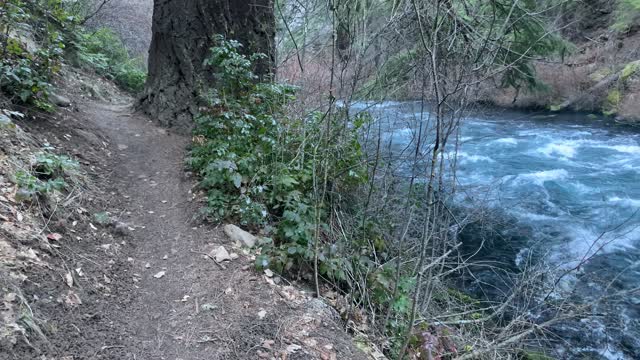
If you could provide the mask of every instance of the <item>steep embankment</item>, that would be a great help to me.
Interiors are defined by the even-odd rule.
[[[558,25],[565,39],[574,45],[566,59],[548,59],[535,61],[536,74],[545,87],[535,90],[524,90],[489,88],[483,99],[501,107],[510,107],[530,109],[565,110],[593,112],[612,116],[621,121],[630,122],[640,122],[640,2],[625,0],[613,1],[607,0],[592,0],[576,3],[576,8],[567,9]]]
[[[15,290],[3,292],[6,309],[29,309],[34,327],[23,326],[18,336],[4,342],[0,358],[23,359],[41,356],[59,358],[149,359],[168,358],[193,359],[303,358],[318,359],[367,359],[343,331],[336,312],[320,300],[272,275],[253,271],[253,250],[239,248],[217,228],[203,225],[195,220],[199,206],[192,191],[193,181],[183,169],[183,156],[190,139],[172,134],[132,111],[129,105],[130,99],[114,90],[104,94],[111,101],[83,98],[83,89],[97,80],[71,70],[64,74],[62,86],[73,101],[69,108],[55,116],[15,121],[26,129],[36,148],[38,144],[51,143],[59,151],[80,158],[80,173],[87,175],[87,184],[67,199],[78,196],[85,201],[75,207],[43,216],[43,221],[36,219],[27,234],[11,233],[10,247],[22,249],[29,237],[50,245],[54,250],[32,249],[34,255],[47,261],[26,264],[20,272],[25,276],[2,284]],[[33,208],[12,198],[0,198],[3,206],[10,206],[17,211],[2,215],[3,226],[9,222],[18,222],[17,213],[38,215]],[[212,258],[223,245],[233,259],[216,264]],[[3,250],[1,273],[8,274],[12,264],[6,263]],[[17,188],[6,174],[5,185]],[[17,324],[29,324],[16,315]]]

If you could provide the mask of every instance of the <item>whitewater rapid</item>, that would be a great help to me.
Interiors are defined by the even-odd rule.
[[[506,252],[508,259],[499,259],[519,267],[532,252],[560,271],[581,265],[576,273],[563,279],[556,295],[578,297],[587,302],[609,291],[625,292],[640,286],[640,132],[636,129],[625,129],[609,121],[579,114],[537,116],[533,114],[503,113],[470,117],[463,121],[458,135],[459,149],[448,149],[451,160],[457,155],[457,182],[456,201],[458,205],[473,207],[479,204],[499,209],[530,230],[525,243],[518,243],[514,253]],[[640,293],[634,292],[617,301],[613,307],[601,310],[610,314],[599,319],[585,319],[575,324],[567,324],[559,336],[576,337],[571,342],[577,353],[615,360],[640,358]],[[418,104],[389,102],[372,106],[361,104],[359,109],[369,111],[376,120],[385,124],[381,128],[387,142],[391,142],[397,154],[415,142],[418,123],[428,121],[428,113],[421,112]]]

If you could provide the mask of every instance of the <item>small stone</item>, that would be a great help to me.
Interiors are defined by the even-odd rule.
[[[126,235],[130,230],[129,226],[125,223],[121,222],[117,222],[114,227],[116,234],[121,235]]]
[[[231,258],[228,252],[224,247],[225,246],[219,246],[218,248],[214,249],[210,255],[211,256],[213,257],[215,261],[219,263],[227,260],[231,260]]]
[[[267,312],[263,309],[261,309],[258,313],[259,320],[260,319],[262,319],[266,317]]]
[[[54,104],[60,107],[69,107],[71,104],[71,100],[64,96],[53,93],[52,92],[49,96],[49,100]]]
[[[243,246],[251,247],[255,246],[257,239],[255,236],[246,231],[245,231],[234,225],[229,224],[224,226],[224,230],[225,234],[233,241],[239,241]]]

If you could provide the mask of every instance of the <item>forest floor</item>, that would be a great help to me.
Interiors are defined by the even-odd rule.
[[[58,253],[48,257],[46,266],[33,265],[26,268],[20,296],[28,306],[43,333],[40,337],[25,335],[31,344],[20,340],[9,349],[0,351],[0,358],[23,359],[272,359],[369,359],[345,332],[337,312],[321,300],[276,276],[255,272],[252,252],[234,245],[218,227],[204,224],[196,218],[200,204],[194,190],[195,181],[184,168],[184,157],[190,138],[174,134],[157,126],[149,119],[131,110],[132,99],[112,89],[105,100],[84,96],[82,92],[94,79],[69,69],[61,85],[64,95],[72,99],[72,105],[57,117],[22,121],[18,124],[42,143],[51,143],[61,152],[77,156],[93,187],[80,211],[91,213],[107,213],[110,217],[109,224],[98,225],[92,217],[65,220],[64,214],[50,215],[58,221],[45,222],[40,233],[55,231],[63,236],[56,240]],[[208,254],[220,246],[240,256],[233,260],[216,264]],[[12,247],[24,246],[14,241]]]

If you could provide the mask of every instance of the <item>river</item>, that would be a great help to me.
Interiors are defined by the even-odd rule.
[[[506,265],[518,268],[534,253],[559,273],[580,265],[578,271],[563,278],[555,295],[575,298],[588,302],[605,295],[623,292],[623,296],[593,310],[595,316],[582,318],[555,328],[559,353],[562,358],[627,359],[640,359],[640,292],[631,290],[640,287],[640,163],[640,130],[619,126],[608,120],[585,114],[533,114],[496,111],[469,117],[462,122],[459,140],[457,175],[459,186],[455,201],[462,206],[476,206],[479,200],[483,205],[497,209],[516,221],[515,226],[528,229],[525,241],[509,244],[510,251],[498,252]],[[357,104],[356,109],[369,111],[377,120],[384,123],[382,131],[399,148],[412,141],[417,123],[427,116],[420,111],[419,104],[387,102],[380,104]]]

